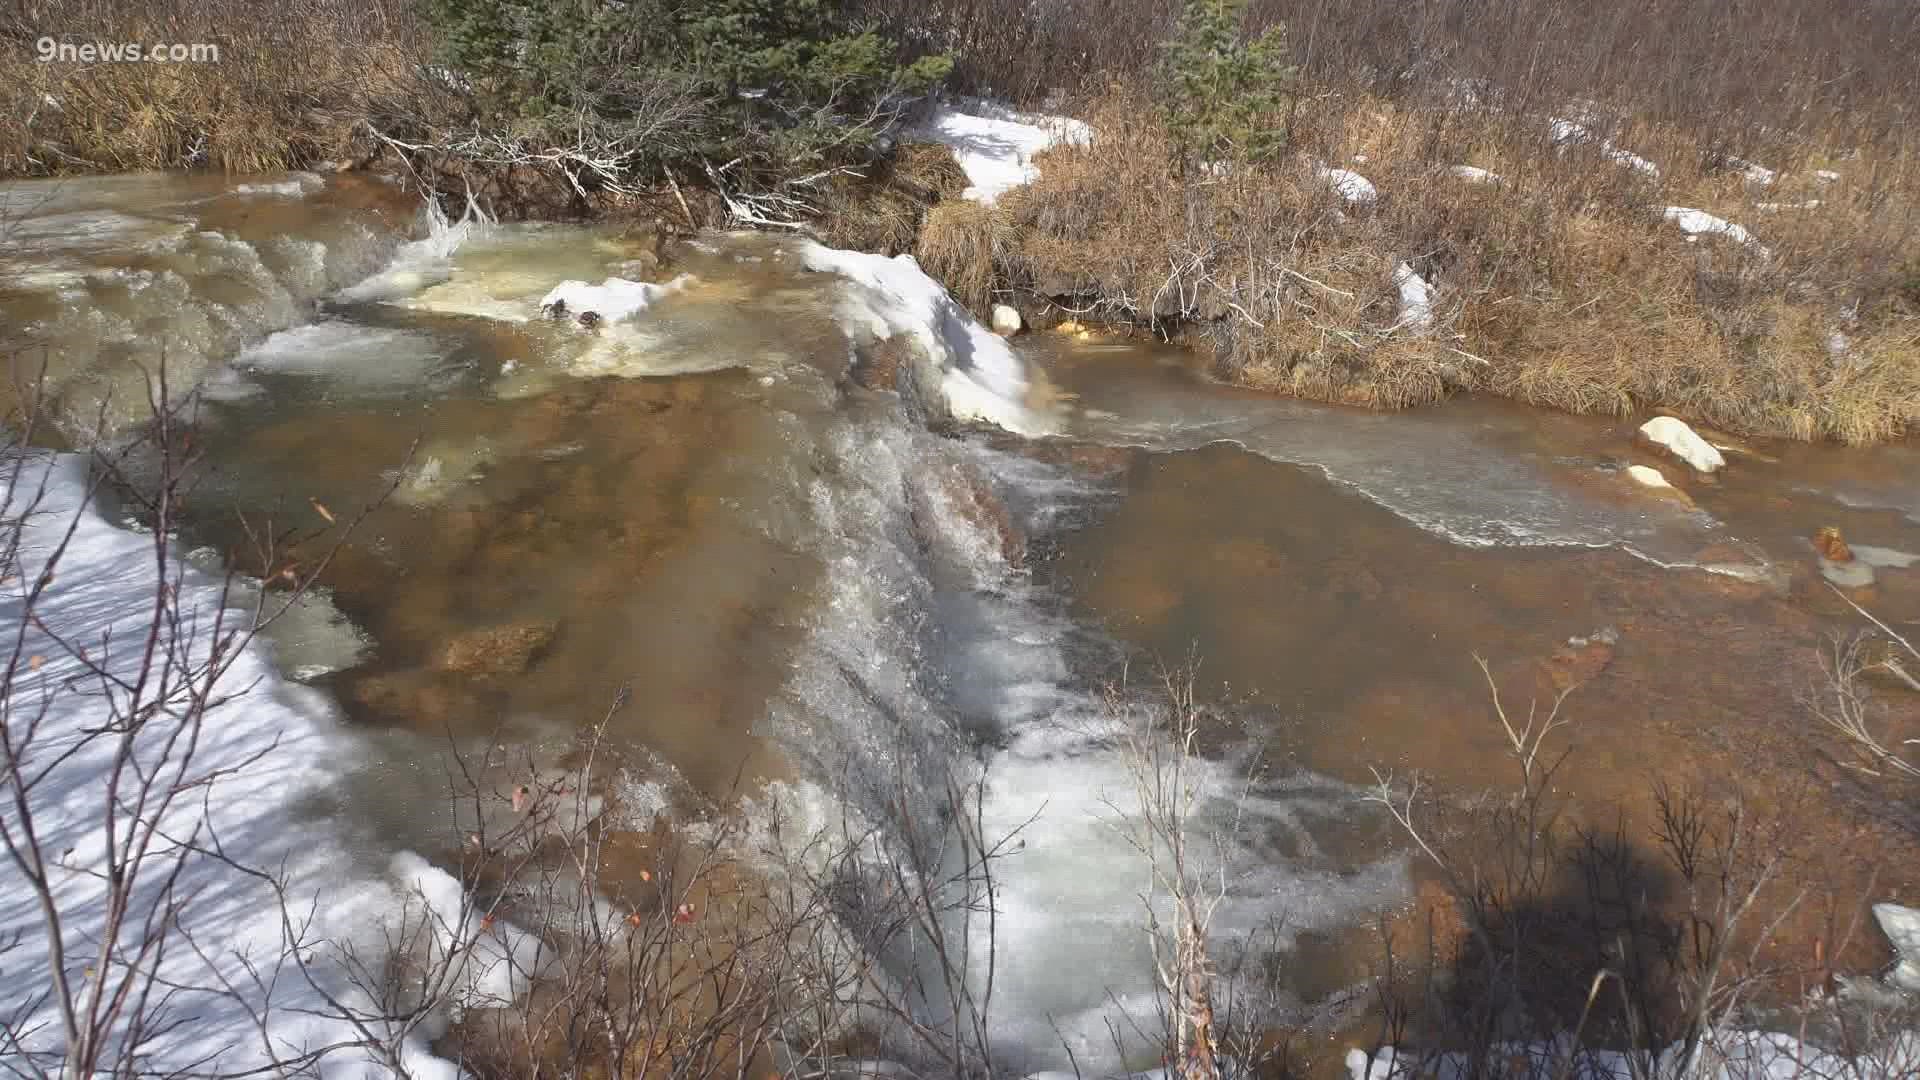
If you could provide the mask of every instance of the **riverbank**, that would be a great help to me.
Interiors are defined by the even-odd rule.
[[[78,13],[63,33],[180,40],[220,35],[229,55],[216,65],[39,63],[22,24],[0,52],[11,106],[0,113],[0,175],[165,169],[370,168],[504,218],[631,218],[677,228],[776,227],[812,233],[837,248],[913,254],[981,319],[1008,303],[1037,325],[1100,321],[1198,348],[1222,381],[1311,400],[1398,410],[1473,391],[1585,415],[1669,411],[1733,434],[1864,444],[1907,437],[1920,417],[1920,162],[1881,102],[1808,89],[1791,109],[1763,94],[1716,114],[1705,103],[1741,93],[1731,72],[1698,77],[1697,102],[1650,95],[1647,80],[1681,78],[1656,64],[1697,26],[1625,70],[1594,72],[1576,94],[1554,74],[1411,72],[1393,81],[1363,77],[1310,50],[1267,123],[1284,126],[1284,151],[1251,156],[1224,144],[1194,159],[1161,91],[1107,79],[1174,27],[1132,11],[1117,15],[1106,44],[1023,95],[1049,98],[1083,135],[1050,147],[1046,116],[963,99],[932,105],[893,101],[867,117],[817,113],[806,151],[785,168],[759,158],[770,135],[715,101],[640,88],[642,106],[660,111],[659,155],[642,154],[628,136],[582,130],[574,147],[532,119],[487,132],[502,89],[442,64],[447,27],[392,4],[361,17],[322,3],[269,32],[235,0],[218,12],[181,5],[137,26],[106,10]],[[952,25],[956,86],[1021,85],[1029,64],[977,24]],[[681,143],[728,133],[752,145],[746,166],[718,168]],[[1832,43],[1783,31],[1777,62],[1817,68]],[[1005,174],[983,191],[927,139]],[[881,23],[907,55],[927,28],[897,13]],[[1846,79],[1904,78],[1873,62],[1890,43],[1876,40]],[[1036,43],[1063,30],[1034,22]],[[928,27],[959,16],[927,11]],[[1285,12],[1249,13],[1249,27]]]

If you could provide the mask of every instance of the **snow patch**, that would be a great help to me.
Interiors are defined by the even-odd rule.
[[[971,184],[962,194],[964,198],[990,205],[1004,192],[1038,179],[1039,173],[1031,158],[1056,144],[1091,145],[1093,129],[1079,120],[1041,114],[1024,114],[987,101],[963,98],[940,103],[911,134],[949,147]]]
[[[1670,205],[1663,211],[1663,219],[1673,223],[1690,236],[1722,236],[1744,245],[1751,245],[1764,257],[1768,254],[1767,249],[1758,243],[1753,235],[1743,227],[1701,210]]]
[[[1434,326],[1433,298],[1436,290],[1406,262],[1400,262],[1393,272],[1393,282],[1399,292],[1399,325],[1423,335],[1431,332]]]
[[[1350,206],[1370,206],[1377,202],[1378,192],[1374,184],[1359,173],[1350,170],[1318,164],[1315,169],[1316,176],[1327,183]]]
[[[1666,449],[1701,473],[1711,474],[1726,464],[1720,451],[1700,436],[1685,422],[1671,416],[1661,416],[1648,421],[1639,430],[1641,435],[1654,444]]]
[[[1466,165],[1456,165],[1449,168],[1449,174],[1457,179],[1476,184],[1498,184],[1503,182],[1503,178],[1497,174],[1482,168]]]
[[[991,423],[1021,435],[1044,435],[1051,425],[1026,403],[1031,386],[1026,366],[1004,339],[976,321],[908,255],[892,257],[832,249],[807,241],[799,253],[810,270],[840,274],[854,286],[842,304],[842,319],[876,337],[907,335],[941,371],[941,390],[953,418]]]
[[[420,919],[424,901],[441,927],[461,925],[459,883],[415,855],[397,858],[389,874],[360,872],[331,829],[310,819],[308,805],[337,786],[355,752],[326,696],[276,677],[270,642],[258,638],[233,654],[198,733],[189,772],[201,779],[191,796],[159,809],[153,859],[131,898],[138,916],[120,932],[127,956],[139,952],[148,932],[175,934],[164,953],[141,960],[173,1022],[146,1031],[139,1066],[145,1072],[268,1072],[268,1045],[291,1058],[313,1047],[336,1046],[314,1072],[370,1080],[394,1075],[362,1049],[362,1027],[392,1032],[402,1063],[414,1078],[456,1078],[457,1067],[432,1058],[427,1044],[444,1027],[430,1022],[401,1031],[348,988],[328,941],[377,959],[396,918]],[[0,624],[21,628],[26,605],[22,584],[53,574],[34,606],[36,621],[20,630],[28,664],[13,689],[37,709],[31,761],[43,772],[27,797],[64,921],[59,930],[70,977],[93,967],[108,914],[104,870],[128,836],[107,833],[103,805],[117,753],[101,695],[83,689],[101,679],[65,643],[96,643],[93,660],[124,686],[140,676],[141,641],[153,603],[156,570],[152,537],[113,526],[91,504],[87,458],[76,454],[23,462],[22,493],[45,487],[35,514],[20,530],[19,568],[0,591]],[[0,876],[0,932],[13,944],[0,1009],[29,1034],[12,1052],[22,1064],[42,1058],[56,1072],[63,1039],[46,980],[53,958],[35,893],[19,873]],[[221,577],[194,559],[169,565],[184,630],[173,665],[202,665],[213,647],[215,619],[234,601]],[[476,947],[464,984],[476,1000],[517,992],[524,984],[500,969],[503,957],[531,971],[525,936],[501,926],[494,942]],[[150,722],[135,738],[131,753],[148,771],[180,766],[179,724]],[[312,983],[287,956],[282,909],[272,889],[233,863],[283,875],[291,917],[304,921]],[[178,930],[142,921],[170,890],[191,900],[178,911]],[[183,847],[215,838],[233,864]],[[247,626],[247,613],[228,611],[226,630]],[[8,828],[18,829],[17,808],[8,805]],[[105,973],[117,980],[128,972],[116,962]],[[315,987],[330,987],[339,1004],[329,1003]],[[165,873],[178,856],[178,877]]]
[[[1587,127],[1568,119],[1555,118],[1550,120],[1550,139],[1555,146],[1564,148],[1568,146],[1595,144],[1603,158],[1634,170],[1653,179],[1658,179],[1661,174],[1659,168],[1652,162],[1617,146],[1609,140],[1597,136]]]

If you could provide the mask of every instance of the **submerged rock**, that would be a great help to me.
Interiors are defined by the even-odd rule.
[[[1674,417],[1662,416],[1648,421],[1639,430],[1640,435],[1656,446],[1662,447],[1701,473],[1710,475],[1725,465],[1725,460],[1720,451],[1695,432],[1688,424]]]
[[[483,679],[504,678],[524,674],[554,640],[559,626],[554,621],[533,620],[480,629],[459,635],[447,642],[438,658],[438,667],[445,672]]]
[[[1824,559],[1837,564],[1844,564],[1854,561],[1854,555],[1837,527],[1827,526],[1819,529],[1813,537],[1813,545]]]

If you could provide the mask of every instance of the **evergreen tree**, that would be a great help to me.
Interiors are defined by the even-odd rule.
[[[1166,44],[1161,67],[1165,119],[1184,158],[1261,160],[1283,149],[1287,142],[1286,111],[1292,100],[1296,68],[1289,63],[1285,27],[1278,24],[1251,40],[1242,31],[1247,0],[1188,0],[1172,39]]]

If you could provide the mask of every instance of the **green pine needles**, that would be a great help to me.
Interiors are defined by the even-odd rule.
[[[1284,149],[1288,141],[1288,112],[1293,100],[1297,68],[1291,64],[1284,26],[1276,25],[1251,39],[1242,31],[1247,0],[1189,0],[1171,40],[1165,44],[1161,68],[1165,120],[1186,162],[1210,162],[1230,159],[1260,161]]]

